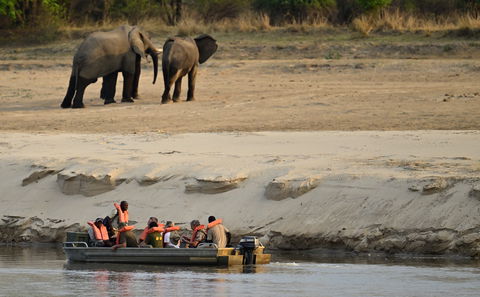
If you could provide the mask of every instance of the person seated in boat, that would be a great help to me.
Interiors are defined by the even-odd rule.
[[[148,221],[147,220],[147,225],[142,232],[139,237],[138,242],[140,245],[146,238],[148,233],[147,233],[150,228],[149,225],[153,222],[157,223],[157,227],[163,228],[164,226],[164,224],[160,224],[158,223],[158,219],[155,217],[150,217]]]
[[[199,220],[192,220],[190,224],[192,230],[192,234],[190,238],[186,237],[187,236],[182,236],[181,241],[181,247],[194,248],[196,248],[201,242],[205,241],[206,237],[206,235],[205,226],[200,224]]]
[[[111,249],[115,250],[119,248],[132,247],[138,247],[137,240],[133,232],[134,226],[129,226],[124,223],[120,223],[116,240],[116,244]]]
[[[106,216],[103,220],[103,224],[106,228],[109,236],[109,238],[112,243],[115,242],[116,236],[116,231],[113,227],[112,225],[112,221],[110,217],[108,216]]]
[[[153,221],[149,224],[145,240],[143,241],[141,245],[150,245],[154,248],[163,248],[163,236],[164,228],[159,226],[156,221]]]
[[[163,235],[163,244],[164,248],[179,248],[180,242],[180,237],[177,231],[180,230],[180,227],[173,225],[175,224],[171,221],[167,221],[165,227],[165,231]]]
[[[111,216],[110,217],[112,222],[112,226],[117,229],[118,229],[120,224],[124,222],[127,226],[129,221],[129,217],[128,208],[129,206],[127,201],[121,201],[120,204],[116,203],[113,204],[115,208],[112,212]]]
[[[222,219],[217,219],[213,216],[209,216],[208,220],[209,224],[207,226],[207,237],[206,241],[209,242],[216,244],[218,248],[225,248],[230,242],[230,234],[229,230],[225,227],[224,227]]]
[[[98,218],[94,221],[96,222],[89,221],[87,222],[90,227],[88,230],[91,246],[96,247],[111,247],[112,245],[108,233],[106,226],[103,223],[103,219],[99,218]]]

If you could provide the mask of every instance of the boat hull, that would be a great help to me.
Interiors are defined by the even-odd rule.
[[[69,261],[74,262],[89,262],[112,263],[149,264],[163,264],[172,265],[176,264],[185,265],[208,265],[217,266],[242,265],[244,260],[244,256],[239,254],[232,248],[199,248],[195,249],[183,248],[178,249],[162,248],[120,248],[114,251],[110,248],[100,247],[90,247],[64,246],[64,251]],[[263,250],[255,254],[254,264],[268,264],[270,261],[270,254],[263,254]]]

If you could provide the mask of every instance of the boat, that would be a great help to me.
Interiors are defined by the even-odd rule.
[[[105,247],[89,247],[87,243],[83,241],[68,241],[63,243],[63,249],[69,262],[86,262],[109,263],[142,264],[162,264],[171,265],[175,264],[184,265],[200,265],[223,266],[237,265],[266,264],[270,263],[271,254],[264,254],[264,247],[254,236],[247,236],[242,238],[239,244],[236,248],[217,248],[215,244],[205,244],[201,245],[197,248],[153,248],[149,247],[129,248],[120,248],[116,250]]]

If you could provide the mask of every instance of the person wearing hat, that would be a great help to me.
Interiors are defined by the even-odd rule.
[[[112,244],[109,238],[108,232],[106,227],[103,223],[103,219],[101,218],[97,218],[94,223],[91,221],[87,222],[90,227],[88,231],[88,232],[90,239],[90,245],[96,247],[108,247],[112,246]]]

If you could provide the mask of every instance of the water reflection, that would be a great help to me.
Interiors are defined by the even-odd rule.
[[[365,255],[361,256],[345,253],[341,255],[316,251],[307,253],[303,252],[273,253],[271,265],[219,267],[138,265],[87,263],[67,263],[61,249],[46,247],[21,248],[17,247],[0,247],[0,296],[152,296],[193,295],[200,296],[251,296],[252,294],[264,296],[447,296],[455,295],[478,296],[480,268],[479,262],[464,258],[408,257],[388,257],[377,255]]]
[[[433,267],[458,266],[463,266],[480,267],[480,259],[474,259],[469,257],[453,256],[439,256],[417,255],[404,255],[400,254],[392,255],[388,255],[380,253],[376,254],[358,254],[351,252],[347,252],[324,250],[318,250],[296,251],[282,251],[272,252],[272,262],[296,262],[300,263],[309,262],[320,263],[343,264],[379,265],[400,265],[422,267],[420,266]]]
[[[119,272],[138,272],[161,273],[174,273],[187,270],[193,273],[215,273],[219,274],[246,273],[262,273],[266,272],[266,265],[238,265],[226,267],[204,266],[173,265],[155,265],[137,264],[103,263],[93,263],[71,262],[66,261],[63,266],[64,270],[81,271],[87,271],[102,272],[106,271]]]

